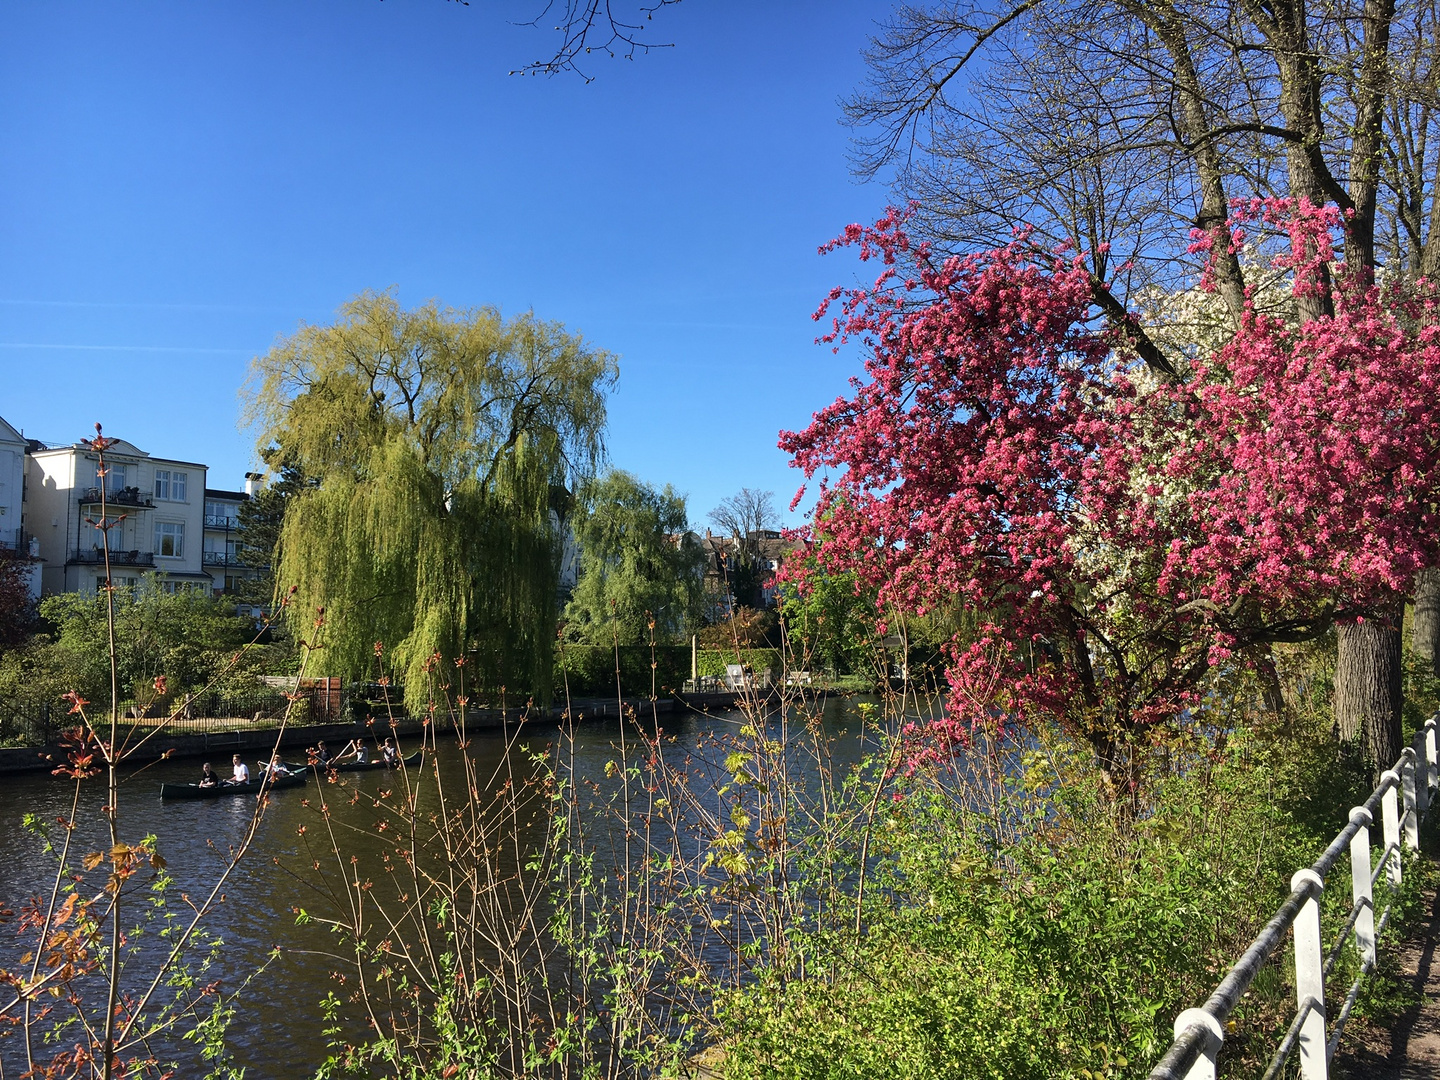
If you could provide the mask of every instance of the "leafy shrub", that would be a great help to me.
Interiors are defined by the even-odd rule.
[[[972,752],[955,770],[900,779],[869,827],[853,805],[837,812],[854,824],[827,823],[837,833],[796,874],[815,903],[766,952],[753,983],[720,996],[714,1037],[724,1049],[726,1078],[1022,1078],[1143,1076],[1168,1044],[1174,1015],[1202,1000],[1288,893],[1290,874],[1312,862],[1370,786],[1362,770],[1338,762],[1325,730],[1314,727],[1279,738],[1230,732],[1176,755],[1185,766],[1158,782],[1137,818],[1118,813],[1072,744],[1040,742],[990,761]],[[1283,953],[1258,979],[1227,1041],[1226,1060],[1237,1076],[1269,1054],[1289,1021],[1293,995]],[[1328,935],[1342,924],[1350,892],[1341,866],[1326,891]],[[1001,800],[978,796],[977,775],[999,765]],[[883,767],[873,763],[851,797],[873,798]],[[854,907],[865,850],[865,897]]]
[[[768,671],[773,677],[783,669],[783,659],[779,650],[771,648],[747,648],[738,650],[732,648],[700,650],[697,657],[698,675],[713,677],[725,676],[727,665],[739,663],[746,665],[758,676]]]
[[[690,646],[657,646],[652,650],[650,646],[602,646],[566,644],[556,652],[554,681],[556,698],[561,697],[567,688],[572,696],[615,696],[617,651],[622,685],[627,695],[648,694],[652,685],[652,660],[654,664],[653,681],[657,694],[669,689],[678,689],[689,676],[691,655]]]

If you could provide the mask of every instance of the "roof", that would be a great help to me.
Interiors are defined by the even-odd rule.
[[[0,441],[24,443],[26,441],[21,433],[0,416]]]
[[[214,489],[206,488],[204,492],[205,499],[227,500],[231,500],[239,502],[247,501],[250,497],[246,492],[220,489]]]
[[[138,448],[134,444],[122,439],[114,439],[106,451],[109,456],[143,458],[162,465],[179,465],[208,471],[208,466],[202,463],[154,456]],[[31,451],[31,456],[39,456],[48,454],[95,453],[87,443],[78,441],[68,444],[51,446]]]

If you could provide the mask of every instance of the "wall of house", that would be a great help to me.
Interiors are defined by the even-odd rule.
[[[4,421],[0,419],[0,543],[7,547],[14,547],[19,541],[19,531],[22,525],[25,447],[23,441]]]
[[[27,456],[25,460],[26,480],[25,515],[26,529],[38,540],[39,554],[43,562],[41,580],[43,592],[56,593],[65,591],[67,552],[75,546],[77,522],[69,510],[73,484],[74,455],[66,451],[41,451]]]
[[[119,522],[108,532],[112,574],[118,582],[137,581],[142,574],[155,571],[208,589],[209,580],[202,563],[206,466],[150,456],[127,443],[119,442],[106,454],[111,469],[105,485],[112,496],[136,488],[141,505],[127,504],[123,497],[109,507],[110,516]],[[26,458],[26,528],[37,537],[45,564],[42,579],[45,592],[93,591],[105,575],[102,562],[76,562],[76,553],[91,554],[101,547],[102,539],[94,524],[100,507],[80,501],[87,490],[97,486],[98,456],[78,446],[33,452]],[[176,483],[177,474],[184,474],[183,494]]]

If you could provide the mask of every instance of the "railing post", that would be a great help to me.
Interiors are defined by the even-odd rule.
[[[1416,812],[1414,818],[1414,827],[1416,834],[1416,845],[1418,849],[1418,829],[1428,815],[1430,796],[1430,767],[1426,754],[1425,731],[1418,732],[1412,745],[1413,755],[1411,761],[1411,771],[1414,782]]]
[[[1352,891],[1353,904],[1359,912],[1355,925],[1355,941],[1363,964],[1367,970],[1372,970],[1377,963],[1373,895],[1371,883],[1371,856],[1369,827],[1373,822],[1373,815],[1364,806],[1351,809],[1349,820],[1359,827],[1350,844]]]
[[[1190,1027],[1198,1025],[1204,1029],[1206,1036],[1200,1052],[1184,1076],[1182,1080],[1215,1080],[1217,1073],[1217,1059],[1223,1040],[1223,1027],[1217,1019],[1203,1009],[1193,1008],[1184,1011],[1176,1018],[1173,1030],[1175,1039],[1180,1038]]]
[[[1424,742],[1424,758],[1427,768],[1427,787],[1435,787],[1440,786],[1440,757],[1437,757],[1437,724],[1440,724],[1440,712],[1426,720],[1423,730]]]
[[[1324,985],[1324,952],[1321,934],[1319,900],[1325,883],[1313,869],[1304,869],[1297,872],[1291,879],[1291,891],[1299,890],[1308,882],[1312,888],[1293,925],[1297,1011],[1308,1011],[1301,1025],[1298,1042],[1301,1080],[1328,1080],[1326,1020]]]
[[[1392,768],[1381,775],[1381,783],[1389,783],[1382,797],[1382,818],[1384,851],[1388,853],[1395,848],[1386,865],[1388,881],[1395,886],[1401,885],[1402,877],[1400,853],[1398,849],[1400,844],[1400,826],[1397,805],[1397,789],[1400,785],[1400,776]]]
[[[1419,850],[1418,814],[1415,753],[1412,747],[1407,747],[1402,757],[1400,774],[1402,779],[1404,813],[1402,821],[1407,846],[1413,851]]]

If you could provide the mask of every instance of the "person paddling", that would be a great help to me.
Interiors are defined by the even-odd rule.
[[[232,764],[232,776],[229,783],[233,785],[248,784],[250,780],[250,776],[248,768],[245,764],[240,755],[238,753],[233,755]]]
[[[292,772],[281,760],[280,755],[276,751],[268,763],[262,763],[261,768],[272,780],[290,776]]]

